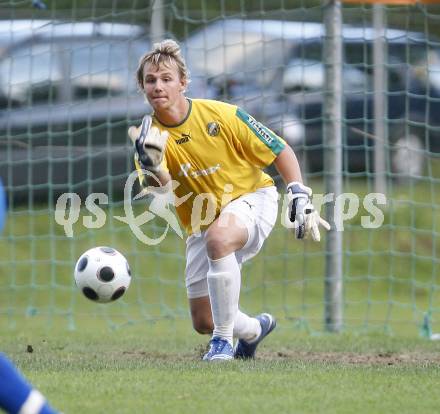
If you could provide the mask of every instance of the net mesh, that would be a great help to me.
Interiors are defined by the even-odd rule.
[[[151,320],[188,318],[184,273],[184,241],[160,219],[150,220],[140,230],[152,239],[168,234],[160,244],[147,246],[136,238],[129,226],[115,217],[124,217],[123,188],[132,166],[132,151],[125,134],[128,127],[137,124],[148,109],[136,88],[134,74],[138,59],[151,46],[151,23],[159,24],[167,36],[180,40],[193,78],[188,95],[223,100],[238,104],[287,140],[299,155],[306,181],[318,195],[324,193],[324,176],[329,173],[323,163],[323,94],[326,90],[323,54],[323,7],[319,1],[219,1],[164,1],[145,5],[138,1],[88,2],[46,1],[47,9],[32,7],[30,1],[0,1],[0,174],[8,199],[7,221],[0,237],[0,325],[15,328],[25,319],[41,320],[49,324],[55,320],[72,329],[85,320],[104,320],[112,327]],[[343,19],[348,27],[343,30],[344,63],[343,174],[344,192],[353,194],[339,200],[343,214],[343,289],[344,328],[348,330],[381,330],[412,335],[435,333],[439,318],[440,186],[440,132],[437,113],[440,108],[440,54],[439,5],[383,6],[386,25],[381,37],[386,51],[383,62],[385,77],[383,120],[386,139],[375,136],[373,113],[374,63],[373,8],[369,5],[343,5]],[[269,311],[303,329],[315,332],[323,331],[325,255],[325,244],[299,243],[279,222],[259,255],[243,267],[241,306],[247,312]],[[111,305],[97,305],[86,300],[75,287],[72,268],[82,252],[96,245],[109,245],[123,252],[133,269],[133,282],[126,296]],[[374,143],[385,147],[386,206],[381,205],[368,194],[375,193]],[[58,197],[65,192],[77,193],[81,204],[75,221],[75,207],[68,203],[64,219],[73,219],[72,238],[54,218]],[[101,220],[85,206],[90,193],[106,193]],[[145,211],[145,200],[132,203],[135,217]],[[374,220],[383,214],[383,223],[376,229]],[[284,191],[275,171],[270,170]]]

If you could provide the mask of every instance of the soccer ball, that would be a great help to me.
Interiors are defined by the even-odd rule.
[[[115,249],[110,247],[94,247],[81,255],[76,264],[74,274],[75,281],[77,286],[87,298],[93,301],[101,303],[107,303],[116,300],[122,296],[129,287],[131,279],[131,273],[128,262],[122,254]]]

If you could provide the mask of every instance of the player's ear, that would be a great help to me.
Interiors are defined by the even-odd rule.
[[[187,83],[187,78],[185,77],[181,77],[180,80],[180,92],[185,92],[187,88],[188,82]]]

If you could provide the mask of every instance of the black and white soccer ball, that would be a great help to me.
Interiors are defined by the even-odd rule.
[[[122,297],[130,285],[131,279],[131,273],[129,265],[125,257],[114,248],[101,246],[92,248],[83,253],[78,260],[75,266],[74,277],[77,286],[87,298],[93,301],[101,303],[106,303],[114,301]]]

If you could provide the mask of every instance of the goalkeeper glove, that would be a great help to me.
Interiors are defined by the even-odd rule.
[[[307,238],[310,234],[314,241],[320,241],[319,225],[322,225],[326,230],[330,230],[330,226],[328,222],[321,218],[311,202],[312,189],[298,182],[292,182],[287,185],[288,207],[288,220],[292,223],[295,230],[295,235],[297,239]]]
[[[169,134],[168,131],[161,131],[156,127],[151,127],[152,121],[151,116],[147,115],[143,118],[141,126],[137,128],[133,126],[128,129],[128,134],[135,146],[139,162],[144,169],[149,171],[156,172],[160,171],[160,165],[163,159],[166,145]]]

